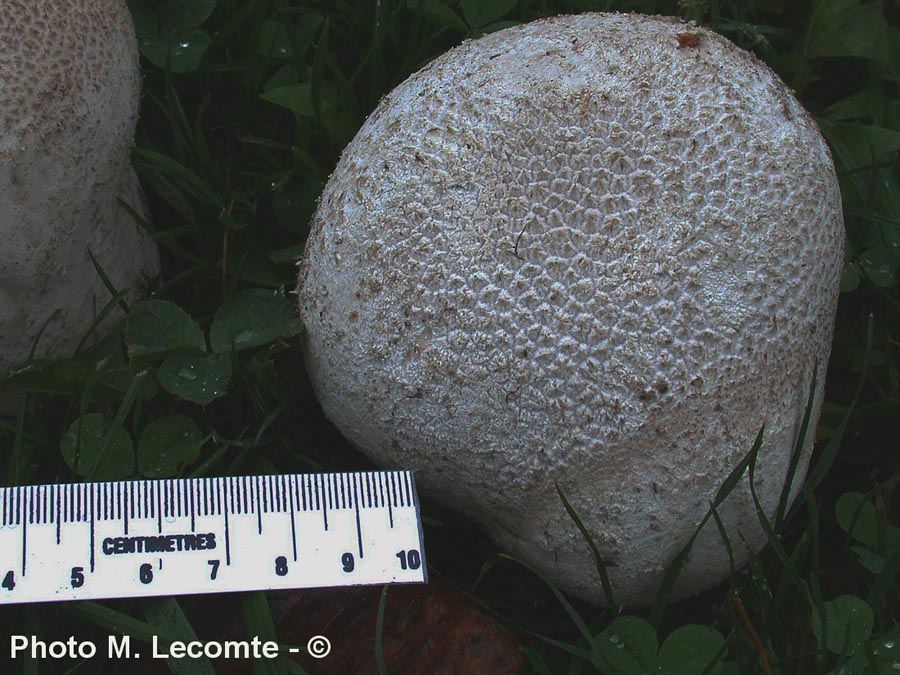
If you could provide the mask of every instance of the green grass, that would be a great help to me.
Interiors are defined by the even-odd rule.
[[[900,296],[896,272],[900,263],[900,29],[900,3],[851,0],[516,1],[386,0],[376,3],[198,0],[185,4],[132,1],[142,42],[144,94],[133,160],[150,202],[153,222],[144,224],[161,247],[164,283],[154,301],[124,306],[123,289],[111,288],[107,313],[129,320],[125,326],[65,359],[37,363],[1,385],[20,394],[18,416],[0,421],[0,460],[6,485],[143,475],[149,477],[344,470],[369,466],[323,421],[303,372],[295,338],[300,330],[288,298],[315,200],[343,148],[382,96],[430,59],[471,36],[548,15],[591,10],[628,10],[684,16],[709,26],[765,59],[792,88],[815,117],[832,149],[841,182],[848,239],[842,291],[815,456],[798,501],[766,524],[771,544],[717,588],[674,605],[662,593],[653,608],[620,616],[568,598],[526,566],[505,558],[473,524],[433,504],[426,504],[426,541],[433,574],[447,580],[519,635],[534,672],[629,674],[661,668],[667,673],[888,674],[900,660],[900,517],[894,492],[900,473]],[[0,636],[28,629],[48,640],[76,635],[103,640],[113,626],[139,638],[163,632],[174,640],[192,632],[178,606],[129,601],[0,608]],[[24,663],[24,673],[112,673],[118,665],[98,659],[80,664]],[[277,634],[262,593],[244,599],[248,633]],[[153,461],[166,439],[147,431],[175,426],[188,437],[165,467]],[[265,664],[259,671],[286,672],[286,664]],[[392,668],[379,648],[379,671]],[[720,523],[713,504],[707,519]],[[178,54],[168,44],[188,44]]]

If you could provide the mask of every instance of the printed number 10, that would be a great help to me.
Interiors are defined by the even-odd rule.
[[[421,565],[421,557],[419,552],[413,548],[408,551],[402,550],[396,554],[400,561],[401,569],[405,570],[408,569],[417,570]]]

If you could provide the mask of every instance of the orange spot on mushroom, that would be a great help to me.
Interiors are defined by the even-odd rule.
[[[678,41],[678,49],[691,48],[698,46],[700,42],[701,38],[699,34],[691,33],[680,33],[675,36]]]

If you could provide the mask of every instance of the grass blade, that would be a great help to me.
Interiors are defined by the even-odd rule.
[[[888,592],[893,588],[897,573],[900,569],[900,548],[896,548],[887,559],[882,569],[873,583],[865,600],[871,607],[876,608],[880,606]]]
[[[553,582],[540,571],[523,561],[501,553],[500,557],[513,561],[523,566],[541,579],[550,589],[557,598],[564,609],[589,645],[593,642],[593,635],[585,622],[580,615]]]
[[[121,634],[126,634],[145,642],[151,642],[154,637],[158,638],[161,643],[170,644],[176,641],[189,641],[192,637],[179,631],[162,626],[156,626],[95,602],[83,601],[67,606],[66,611],[75,618]]]
[[[90,248],[88,248],[87,252],[91,262],[102,282],[113,298],[122,296],[112,283],[108,276],[95,257]],[[123,297],[119,302],[120,308],[127,314],[129,310],[128,306]]]
[[[836,459],[844,435],[862,392],[864,384],[867,378],[874,337],[874,314],[870,312],[867,328],[866,346],[863,360],[862,369],[857,387],[852,400],[833,435],[830,439],[815,465],[809,473],[806,483],[810,490],[815,490],[822,481]]]
[[[658,629],[670,600],[674,587],[697,536],[712,516],[713,511],[720,506],[731,493],[743,477],[746,470],[754,462],[762,445],[765,428],[764,424],[760,429],[751,448],[734,469],[730,473],[717,491],[710,508],[685,545],[674,558],[667,568],[662,582],[654,600],[649,617],[650,623]]]
[[[384,618],[387,597],[389,586],[385,585],[382,589],[378,607],[375,632],[375,658],[378,675],[388,675],[388,671],[385,663],[383,646]]]
[[[451,580],[441,574],[429,565],[429,574],[433,574],[459,593],[481,612],[499,623],[509,627],[513,630],[532,637],[585,661],[590,661],[591,655],[590,650],[578,647],[543,635],[527,628],[503,616],[485,604],[470,592],[460,587]],[[501,557],[512,560],[509,556],[500,555]],[[550,584],[551,589],[555,587]]]
[[[25,418],[27,410],[27,394],[20,394],[19,398],[13,445],[13,451],[10,460],[8,474],[7,485],[14,486],[21,484],[20,468],[22,464],[21,459],[23,450],[25,430]]]
[[[75,356],[82,351],[84,346],[92,335],[94,335],[100,325],[103,321],[117,306],[121,307],[124,304],[128,291],[127,289],[119,292],[110,299],[98,315],[96,315],[88,329],[83,333],[82,337],[74,351]]]
[[[189,636],[189,640],[199,640],[191,624],[175,598],[169,597],[142,601],[144,613],[148,623],[158,629],[170,628]],[[215,670],[207,657],[202,657],[198,659],[180,659],[172,658],[166,659],[167,665],[174,675],[215,675]]]
[[[40,339],[48,326],[54,320],[61,315],[61,309],[56,309],[41,326],[31,345],[29,352],[28,359],[30,361],[34,359]]]
[[[519,648],[520,650],[526,657],[530,663],[533,671],[539,675],[552,675],[550,668],[542,654],[533,649],[524,646]]]
[[[729,564],[730,576],[734,576],[736,572],[735,560],[731,543],[724,524],[719,515],[716,506],[710,501],[710,512],[713,518],[728,556]]]
[[[781,531],[791,491],[806,441],[809,429],[817,387],[818,361],[817,359],[812,374],[810,390],[799,432],[792,451],[784,483],[776,511],[774,526],[775,531]]]
[[[755,456],[749,466],[749,485],[751,496],[757,516],[758,520],[764,531],[770,544],[783,564],[787,565],[788,557],[782,546],[781,542],[777,536],[770,520],[766,514],[756,491],[755,482],[756,456]]]
[[[244,594],[242,605],[244,616],[244,625],[248,635],[258,636],[260,640],[277,642],[276,630],[266,595],[264,591],[257,591]],[[274,660],[262,659],[253,661],[253,668],[256,675],[287,675],[287,668],[280,657]]]
[[[605,601],[610,610],[615,611],[617,607],[609,578],[607,573],[606,564],[592,537],[565,496],[558,484],[555,485],[558,494],[569,516],[574,522],[590,547],[600,579]]]
[[[139,372],[133,377],[130,385],[119,407],[115,418],[104,440],[103,447],[96,461],[89,472],[85,477],[85,481],[91,481],[96,470],[102,463],[103,459],[112,445],[114,439],[116,430],[123,427],[125,418],[133,406],[140,393],[143,383],[150,372],[144,370]],[[81,432],[81,428],[79,425],[79,436]]]

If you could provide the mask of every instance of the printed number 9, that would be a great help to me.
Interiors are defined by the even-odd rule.
[[[348,552],[346,552],[342,555],[341,559],[343,571],[349,573],[353,571],[355,567],[355,562],[353,554]]]

